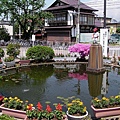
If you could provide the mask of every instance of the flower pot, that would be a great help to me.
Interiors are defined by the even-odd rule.
[[[30,64],[30,60],[20,60],[19,63],[21,65],[29,65]]]
[[[82,116],[74,116],[69,114],[68,111],[66,112],[68,119],[69,120],[81,120],[86,117],[88,116],[88,111],[86,111],[86,114]]]
[[[10,61],[12,62],[5,62],[5,64],[7,68],[10,67],[14,67],[15,65],[15,61]]]
[[[18,118],[24,119],[26,116],[26,111],[18,110],[6,108],[5,108],[3,103],[0,107],[0,109],[2,112],[2,114],[4,114]]]
[[[106,108],[102,109],[98,109],[94,108],[91,104],[91,107],[93,111],[96,118],[98,118],[110,116],[120,115],[120,107]]]
[[[4,65],[5,64],[0,64],[0,69],[2,69]]]

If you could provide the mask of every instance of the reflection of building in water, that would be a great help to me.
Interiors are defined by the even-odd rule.
[[[107,73],[106,71],[103,75],[103,79],[102,83],[101,94],[104,95],[105,95],[107,91],[107,87],[106,83],[107,79]]]
[[[53,64],[54,68],[61,69],[68,69],[70,71],[68,72],[73,72],[78,71],[80,67],[79,68],[80,64]]]
[[[103,73],[98,74],[94,74],[88,73],[88,83],[89,89],[89,93],[92,97],[96,97],[100,95],[101,93],[102,84],[103,78]]]

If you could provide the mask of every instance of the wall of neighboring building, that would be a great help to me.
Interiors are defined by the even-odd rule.
[[[8,22],[2,21],[4,22],[0,22],[0,26],[1,28],[5,28],[8,32],[11,37],[13,36],[13,26]]]

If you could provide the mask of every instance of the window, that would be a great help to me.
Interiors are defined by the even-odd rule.
[[[87,24],[87,15],[80,15],[80,23],[83,24]]]
[[[88,23],[89,25],[93,25],[94,23],[94,17],[89,15],[88,16]]]
[[[60,25],[64,25],[62,24],[67,25],[67,21],[66,14],[64,12],[63,14],[61,13],[59,14],[54,14],[54,18],[48,20],[48,23],[53,26],[54,25],[55,26],[59,24]],[[58,24],[55,24],[56,23]]]

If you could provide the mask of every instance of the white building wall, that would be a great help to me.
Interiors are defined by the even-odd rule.
[[[13,26],[9,25],[0,25],[1,29],[3,26],[8,32],[10,36],[13,36]]]
[[[73,25],[73,11],[68,10],[68,17],[67,15],[68,18],[67,25]]]

